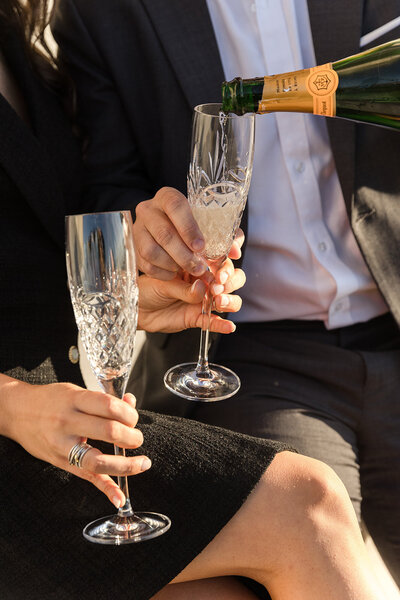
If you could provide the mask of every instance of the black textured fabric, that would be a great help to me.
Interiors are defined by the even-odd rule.
[[[0,597],[4,600],[114,600],[119,597],[147,600],[182,570],[213,538],[238,509],[257,482],[275,454],[283,446],[174,417],[159,416],[143,411],[139,422],[145,438],[143,450],[153,459],[153,465],[150,471],[130,479],[131,494],[134,509],[165,513],[172,519],[172,527],[165,535],[150,541],[121,547],[101,546],[85,541],[81,533],[83,526],[96,518],[114,513],[108,501],[92,485],[33,458],[15,443],[0,437],[1,470],[0,481],[3,509],[0,514]]]

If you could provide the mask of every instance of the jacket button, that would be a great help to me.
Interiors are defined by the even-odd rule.
[[[69,349],[68,353],[68,357],[71,363],[73,364],[77,364],[79,361],[79,352],[77,347],[75,346],[71,346]]]

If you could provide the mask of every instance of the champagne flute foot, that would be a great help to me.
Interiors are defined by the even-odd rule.
[[[154,538],[166,532],[171,527],[171,522],[169,518],[161,514],[149,512],[139,512],[127,517],[122,517],[117,514],[95,520],[87,525],[83,531],[83,535],[87,540],[92,542],[110,545],[119,545],[138,542]]]
[[[236,394],[240,387],[241,383],[239,378],[234,372],[227,368],[216,364],[209,364],[209,377],[199,377],[196,363],[183,363],[172,368],[167,371],[164,377],[164,385],[173,393],[188,400],[204,402],[214,402],[226,399]]]

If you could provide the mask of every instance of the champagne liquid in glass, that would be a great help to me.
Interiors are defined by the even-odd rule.
[[[194,217],[197,222],[205,240],[205,248],[203,252],[204,256],[210,260],[215,260],[226,255],[230,249],[244,209],[246,198],[240,185],[229,182],[223,182],[209,186],[203,191],[196,200],[191,202],[191,209]]]

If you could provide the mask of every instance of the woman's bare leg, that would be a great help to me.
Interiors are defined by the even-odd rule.
[[[354,511],[343,484],[330,468],[318,461],[288,452],[284,452],[277,455],[251,495],[236,514],[199,556],[194,559],[172,583],[229,575],[243,575],[251,578],[266,586],[274,600],[331,600],[336,597],[345,600],[383,600],[383,596],[374,579]]]
[[[231,577],[218,577],[220,578],[205,579],[176,584],[172,584],[167,586],[153,597],[152,600],[256,600],[257,596],[255,595],[237,580]]]

